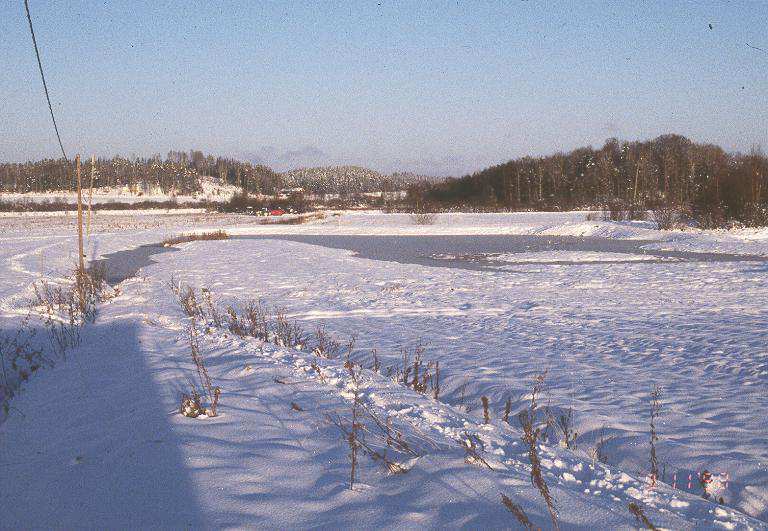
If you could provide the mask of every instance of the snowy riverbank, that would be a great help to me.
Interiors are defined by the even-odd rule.
[[[765,426],[768,355],[766,263],[623,260],[610,253],[518,253],[494,257],[506,270],[492,272],[364,259],[346,250],[280,239],[281,235],[352,235],[361,236],[510,234],[552,236],[589,236],[641,240],[653,248],[768,256],[768,231],[659,232],[649,223],[585,222],[586,213],[440,214],[434,225],[416,226],[407,215],[346,212],[304,225],[254,225],[252,218],[211,214],[98,217],[87,255],[94,258],[182,232],[224,227],[232,235],[272,235],[269,239],[191,242],[160,256],[121,286],[123,294],[103,306],[96,323],[84,331],[82,347],[29,380],[0,429],[0,527],[94,526],[347,527],[516,527],[516,521],[500,502],[501,492],[523,507],[536,526],[548,527],[547,509],[533,485],[518,425],[500,421],[507,398],[514,414],[526,406],[534,375],[548,371],[542,403],[559,412],[572,408],[579,437],[575,452],[560,447],[556,437],[540,449],[563,529],[628,528],[638,525],[626,506],[639,502],[654,525],[675,529],[766,527],[743,513],[768,519],[768,431]],[[166,284],[171,277],[210,290],[225,305],[260,298],[269,306],[281,306],[309,332],[321,324],[340,341],[357,335],[356,359],[369,368],[374,347],[384,366],[398,364],[400,349],[425,344],[425,359],[439,360],[444,385],[438,402],[366,369],[360,387],[365,404],[383,418],[389,416],[421,456],[405,463],[410,472],[392,476],[365,458],[358,488],[348,491],[348,446],[325,415],[349,414],[351,381],[340,360],[319,359],[308,352],[276,347],[214,329],[201,342],[214,382],[222,388],[221,416],[207,420],[186,419],[175,412],[180,393],[195,374],[184,335],[188,322]],[[34,279],[63,275],[73,262],[72,220],[44,218],[34,224],[2,219],[2,329],[9,330],[20,321]],[[664,387],[658,451],[669,484],[647,487],[649,389],[654,382]],[[706,469],[728,478],[723,508],[704,500],[687,478]],[[466,463],[459,441],[468,434],[477,435],[494,470]],[[608,440],[605,466],[589,457],[602,433]],[[480,396],[490,398],[492,423],[483,424]]]

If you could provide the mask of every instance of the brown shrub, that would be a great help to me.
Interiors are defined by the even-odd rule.
[[[195,241],[216,240],[221,240],[228,239],[229,235],[223,230],[217,230],[217,231],[198,233],[186,234],[182,234],[172,237],[167,238],[160,243],[166,247],[183,243]]]

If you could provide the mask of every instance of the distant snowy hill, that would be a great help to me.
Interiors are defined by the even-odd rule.
[[[326,194],[361,193],[400,190],[407,188],[409,184],[435,179],[408,173],[397,173],[385,175],[371,169],[357,166],[327,166],[325,167],[301,168],[289,171],[281,174],[285,187],[291,188],[300,187],[313,193]]]

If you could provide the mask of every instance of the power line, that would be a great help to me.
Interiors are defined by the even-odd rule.
[[[24,0],[25,8],[34,47],[44,90],[55,132],[63,156],[66,161],[68,160],[59,132],[52,107],[48,89],[44,74],[39,51],[34,32],[28,2],[28,0]]]

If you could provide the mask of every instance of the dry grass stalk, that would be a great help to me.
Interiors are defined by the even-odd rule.
[[[510,396],[508,397],[506,401],[503,416],[502,418],[503,422],[509,423],[509,416],[511,412],[511,405],[512,405]]]
[[[489,400],[487,396],[482,396],[481,399],[483,408],[483,412],[484,424],[489,424],[490,422],[489,404]]]
[[[379,429],[378,433],[372,431],[370,427],[363,422],[363,414],[367,411],[361,400],[355,418],[358,422],[355,434],[351,428],[352,424],[348,425],[337,416],[326,415],[327,420],[339,429],[350,448],[350,461],[354,466],[350,473],[350,479],[357,478],[356,470],[359,464],[357,452],[361,450],[375,462],[381,463],[391,474],[402,474],[408,472],[407,468],[389,457],[389,452],[393,451],[419,457],[418,453],[414,452],[405,441],[399,431],[393,436],[391,422],[388,418],[385,425],[371,412],[369,418],[375,419],[375,424]],[[376,448],[376,444],[368,441],[366,435],[374,439],[378,440],[378,444],[385,445],[384,449]]]
[[[434,368],[434,377],[432,385],[433,397],[435,400],[439,400],[440,388],[440,372],[439,361],[435,361]]]
[[[360,399],[359,385],[362,368],[350,362],[347,368],[351,376],[353,387],[353,396],[350,423],[345,422],[337,415],[326,415],[327,419],[339,429],[349,447],[350,471],[350,489],[352,489],[356,480],[359,463],[359,454],[361,450],[374,461],[383,464],[390,473],[397,474],[405,473],[409,470],[388,456],[390,451],[417,457],[419,456],[403,438],[401,433],[393,429],[390,417],[383,421]],[[366,418],[373,421],[373,424],[365,422]]]
[[[549,512],[554,529],[559,529],[557,518],[557,513],[554,504],[554,500],[544,479],[540,459],[538,452],[538,441],[541,435],[541,428],[536,426],[536,417],[537,397],[542,390],[546,374],[546,372],[537,377],[532,390],[530,408],[519,413],[519,420],[523,430],[523,441],[528,445],[528,455],[531,466],[531,477],[532,483],[540,493],[546,504]]]
[[[482,441],[475,435],[465,432],[463,437],[460,439],[460,443],[466,454],[465,461],[470,464],[475,464],[479,463],[491,470],[495,470],[482,455],[483,447]]]
[[[459,385],[457,391],[459,394],[458,407],[464,406],[467,413],[468,413],[472,410],[468,402],[465,406],[466,399],[466,392],[467,382],[465,381]]]
[[[316,362],[312,361],[309,366],[318,374],[318,378],[319,378],[321,382],[325,383],[325,377],[322,372],[322,370]]]
[[[654,481],[659,477],[659,469],[657,456],[656,445],[659,439],[656,424],[661,408],[661,404],[662,388],[656,383],[651,393],[650,416],[650,474]]]
[[[351,373],[356,385],[357,383],[356,378],[354,370],[354,363],[351,358],[355,346],[356,340],[356,336],[352,335],[348,341],[345,356],[345,360],[344,367]],[[362,369],[362,367],[359,368]]]
[[[600,431],[599,439],[594,448],[590,450],[590,454],[593,460],[593,468],[595,465],[595,461],[598,461],[607,465],[608,461],[608,456],[605,449],[606,445],[612,440],[612,437],[605,438],[605,427],[603,426]]]
[[[352,378],[354,386],[353,391],[353,396],[351,416],[351,423],[349,432],[347,435],[347,440],[349,445],[350,451],[349,457],[351,466],[350,471],[350,490],[353,489],[357,468],[357,454],[360,447],[358,434],[362,425],[358,421],[358,412],[360,403],[358,379],[353,366],[348,368]]]
[[[371,421],[372,420],[379,430],[378,437],[383,438],[386,443],[386,447],[401,453],[415,457],[421,456],[420,454],[411,448],[411,447],[404,439],[401,432],[393,428],[391,418],[387,417],[386,421],[382,421],[370,408],[362,404],[363,411]]]
[[[35,298],[30,304],[29,312],[14,336],[0,335],[0,402],[6,415],[9,410],[9,401],[16,393],[21,383],[27,380],[44,365],[53,366],[53,359],[45,355],[43,349],[32,345],[29,339],[37,333],[28,326],[33,314],[39,317],[48,333],[48,338],[53,355],[65,359],[67,350],[80,344],[82,327],[96,320],[98,304],[109,300],[119,294],[119,288],[111,289],[107,282],[107,271],[105,265],[97,264],[88,269],[77,266],[72,274],[66,278],[63,286],[54,285],[45,280],[33,283]]]
[[[533,531],[534,527],[532,523],[525,512],[522,507],[516,504],[509,498],[503,494],[501,494],[501,499],[503,504],[515,517],[520,524],[528,530]]]
[[[634,502],[630,502],[628,506],[630,512],[634,515],[638,522],[642,524],[646,528],[653,531],[657,530],[657,527],[654,526],[646,516],[644,512],[638,503]]]
[[[373,360],[371,368],[372,371],[376,373],[380,373],[381,367],[381,363],[377,355],[377,353],[376,349],[372,349],[372,356]]]
[[[213,299],[211,291],[207,288],[202,288],[201,291],[203,295],[205,306],[208,316],[213,322],[216,327],[221,327],[223,322],[223,318],[216,304]]]

